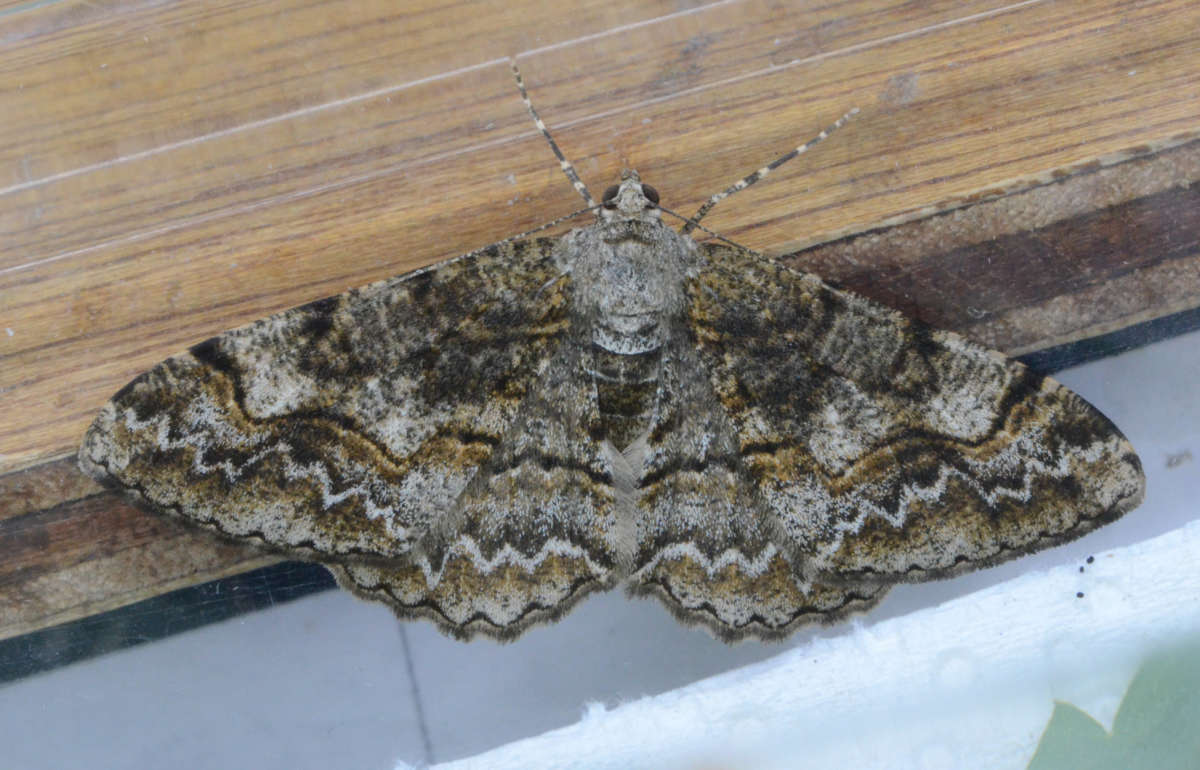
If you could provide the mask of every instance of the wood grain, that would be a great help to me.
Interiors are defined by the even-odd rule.
[[[1048,177],[1021,180],[956,201],[943,201],[927,216],[836,239],[786,256],[787,260],[892,307],[1016,355],[1106,334],[1129,325],[1196,308],[1200,273],[1200,151],[1200,139],[1189,139],[1112,155]]]
[[[0,639],[120,607],[145,598],[280,561],[234,544],[225,543],[164,518],[150,515],[122,501],[79,473],[71,460],[62,460],[0,476]]]
[[[1031,233],[1106,216],[1103,232],[1144,234],[1154,207],[1136,207],[1150,187],[1175,201],[1195,174],[1163,172],[1200,127],[1200,7],[1188,1],[866,2],[787,4],[750,0],[689,4],[592,0],[559,7],[528,3],[122,2],[0,4],[0,341],[0,637],[119,604],[260,558],[182,539],[72,481],[69,457],[98,406],[134,375],[193,342],[272,312],[476,248],[578,208],[580,203],[525,114],[508,72],[508,56],[518,59],[542,115],[593,191],[607,187],[623,166],[637,167],[672,209],[690,214],[708,195],[814,134],[854,105],[861,115],[818,149],[718,207],[705,224],[751,248],[795,254],[799,263],[1002,348],[1023,351],[1200,306],[1200,279],[1186,247],[1169,260],[1124,260],[1118,250],[1074,250],[1064,262],[1022,262]],[[1136,194],[1037,196],[1056,176],[1099,180],[1107,157],[1143,158],[1158,174]],[[992,243],[1014,267],[973,275],[964,251],[917,248],[948,231],[930,218],[1004,198],[968,224],[963,244]],[[965,311],[955,290],[970,285],[971,305]],[[1078,229],[1055,231],[1054,244],[1078,237]],[[79,547],[103,530],[102,547]],[[1049,212],[1022,219],[1021,206]]]

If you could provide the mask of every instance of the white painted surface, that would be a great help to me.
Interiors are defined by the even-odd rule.
[[[1033,573],[935,607],[811,643],[754,666],[748,666],[666,694],[629,703],[607,712],[597,705],[580,723],[467,760],[440,765],[448,770],[486,769],[719,767],[724,768],[1021,768],[1030,761],[1056,700],[1072,702],[1109,727],[1128,683],[1145,655],[1183,638],[1200,635],[1200,521],[1149,541],[1099,555],[1081,574],[1074,563]]]

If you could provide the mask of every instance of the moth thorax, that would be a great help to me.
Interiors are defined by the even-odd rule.
[[[638,317],[609,318],[601,321],[593,328],[591,375],[596,387],[598,406],[605,437],[617,450],[624,450],[648,429],[659,389],[659,375],[662,344],[658,314],[645,314]]]

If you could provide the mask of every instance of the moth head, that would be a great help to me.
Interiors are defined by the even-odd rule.
[[[660,220],[659,194],[653,187],[642,183],[636,171],[627,170],[622,173],[621,183],[610,186],[603,194],[597,218],[603,222],[610,222],[626,220],[655,221]]]

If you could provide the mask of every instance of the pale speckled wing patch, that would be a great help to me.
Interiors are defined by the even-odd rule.
[[[683,329],[677,329],[676,342],[664,351],[657,412],[644,439],[645,457],[636,486],[637,548],[632,566],[631,591],[661,599],[682,621],[702,624],[721,639],[732,640],[747,636],[776,639],[813,620],[828,622],[874,605],[887,592],[883,586],[869,585],[841,587],[813,582],[795,570],[782,543],[784,535],[743,459],[736,433]]]
[[[479,633],[502,639],[514,638],[530,626],[559,616],[590,591],[609,588],[617,578],[618,545],[612,536],[620,531],[610,457],[589,429],[598,419],[594,388],[578,374],[584,349],[572,340],[552,357],[519,405],[516,416],[490,455],[447,510],[431,523],[412,554],[401,562],[386,565],[349,563],[333,568],[339,583],[362,597],[387,602],[400,617],[428,617],[457,639]]]
[[[481,466],[506,462],[520,467],[494,470],[485,486],[523,483],[519,470],[540,471],[542,456],[520,454],[532,441],[531,423],[539,421],[544,432],[561,426],[553,414],[536,413],[562,395],[562,366],[551,366],[567,335],[567,298],[552,257],[555,239],[503,245],[285,312],[216,337],[162,363],[126,386],[105,406],[86,435],[78,458],[84,471],[148,506],[217,532],[305,558],[375,564],[418,564],[430,578],[429,603],[473,591],[467,585],[489,569],[506,573],[518,598],[499,597],[495,601],[525,604],[526,583],[542,583],[550,576],[569,581],[570,591],[542,602],[560,601],[594,582],[609,583],[602,545],[585,554],[590,535],[567,541],[567,531],[604,508],[603,471],[588,467],[582,476],[599,480],[584,488],[575,471],[542,485],[571,503],[560,532],[515,560],[486,544],[469,569],[454,555],[476,547],[470,540],[471,525],[503,540],[546,522],[508,510],[488,521],[487,506],[504,495],[492,487],[469,499],[463,494]],[[588,448],[560,431],[546,438],[551,455]],[[452,520],[465,532],[445,532]]]
[[[743,249],[711,244],[702,247],[708,265],[689,286],[689,322],[700,360],[737,435],[740,463],[783,533],[780,543],[801,575],[847,587],[950,576],[1072,539],[1115,519],[1140,504],[1145,486],[1140,463],[1129,443],[1106,417],[1059,383],[952,333],[936,330],[853,294],[832,289],[818,279]]]

